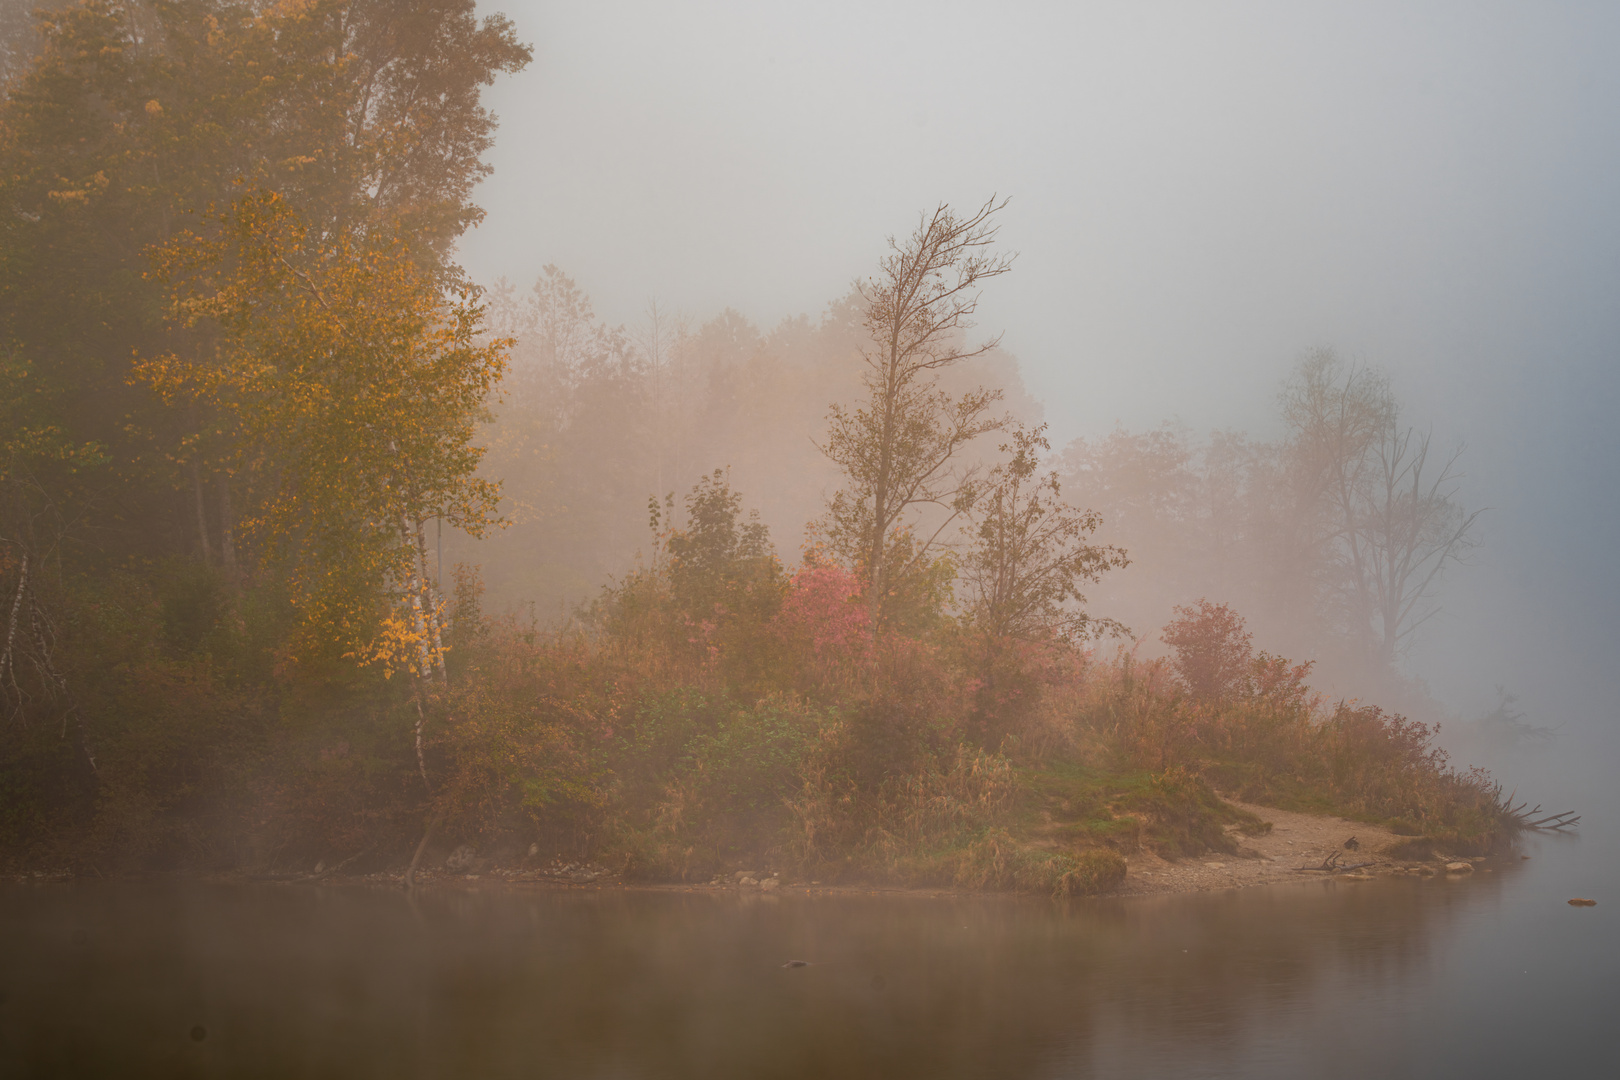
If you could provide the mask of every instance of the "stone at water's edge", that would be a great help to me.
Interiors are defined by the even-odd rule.
[[[1470,863],[1464,862],[1452,862],[1446,864],[1445,868],[1447,873],[1461,874],[1466,873],[1472,873],[1474,869]]]

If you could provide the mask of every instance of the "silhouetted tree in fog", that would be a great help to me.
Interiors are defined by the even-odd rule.
[[[1371,640],[1377,663],[1391,665],[1414,632],[1439,610],[1434,589],[1447,566],[1463,558],[1476,542],[1473,527],[1482,511],[1466,511],[1456,500],[1458,450],[1435,470],[1429,461],[1431,435],[1390,424],[1373,450],[1377,468],[1361,503],[1357,530],[1363,550],[1364,579],[1357,584],[1364,598],[1360,606],[1370,610]]]
[[[1419,626],[1439,611],[1433,591],[1445,569],[1470,549],[1479,512],[1467,512],[1456,502],[1458,450],[1436,470],[1429,461],[1430,436],[1399,424],[1399,407],[1384,375],[1361,365],[1344,363],[1331,349],[1307,353],[1284,390],[1283,409],[1291,433],[1285,451],[1295,484],[1297,546],[1313,557],[1330,614],[1373,667],[1388,669]]]
[[[1103,517],[1096,539],[1130,549],[1133,567],[1100,585],[1092,599],[1126,621],[1151,625],[1165,621],[1172,609],[1202,595],[1221,595],[1246,614],[1261,639],[1321,658],[1333,676],[1386,691],[1394,663],[1421,625],[1438,610],[1438,587],[1445,571],[1472,547],[1478,517],[1457,502],[1457,454],[1436,468],[1428,436],[1401,423],[1399,404],[1384,373],[1323,348],[1306,353],[1290,373],[1277,400],[1285,432],[1279,441],[1261,441],[1237,432],[1217,432],[1201,442],[1171,424],[1146,432],[1115,431],[1102,438],[1074,440],[1062,457],[1065,490]]]
[[[1366,494],[1376,482],[1375,448],[1383,434],[1395,421],[1397,406],[1385,375],[1364,365],[1344,362],[1332,349],[1320,348],[1304,355],[1281,392],[1281,406],[1288,433],[1283,449],[1291,502],[1278,522],[1283,526],[1281,572],[1299,579],[1296,587],[1309,587],[1315,595],[1315,606],[1327,620],[1355,638],[1369,615],[1363,583],[1367,578],[1369,552],[1358,524]]]

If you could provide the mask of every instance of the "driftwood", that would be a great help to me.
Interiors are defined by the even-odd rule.
[[[300,878],[299,880],[315,880],[336,874],[375,849],[376,845],[374,844],[350,856],[346,859],[330,867]]]
[[[246,875],[250,881],[303,882],[317,880],[336,874],[359,859],[375,850],[376,844],[367,847],[330,867],[326,867],[310,873],[266,873]]]
[[[1518,828],[1529,831],[1559,831],[1577,826],[1581,818],[1572,811],[1568,811],[1537,818],[1542,814],[1542,808],[1540,804],[1526,810],[1527,800],[1516,807],[1512,804],[1516,792],[1509,796],[1503,805],[1506,813],[1513,821]]]
[[[1350,871],[1374,865],[1374,861],[1366,861],[1357,863],[1345,864],[1340,864],[1341,851],[1335,850],[1330,853],[1319,866],[1301,866],[1295,868],[1296,872],[1321,872],[1330,874]]]

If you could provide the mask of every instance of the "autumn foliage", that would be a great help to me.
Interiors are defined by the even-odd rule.
[[[1307,685],[1311,667],[1258,652],[1235,610],[1199,599],[1161,632],[1171,657],[1151,660],[1105,639],[1126,631],[1086,602],[1092,586],[1127,554],[1093,540],[1101,515],[1066,502],[1043,432],[1000,415],[1001,389],[948,384],[994,347],[967,340],[979,284],[1008,271],[1012,258],[991,253],[998,202],[961,216],[942,206],[899,242],[840,320],[868,334],[858,403],[830,403],[823,452],[842,477],[796,562],[786,561],[725,468],[706,473],[681,497],[653,498],[643,560],[555,619],[483,595],[477,566],[451,566],[452,596],[429,561],[428,527],[478,537],[539,508],[503,501],[489,463],[532,469],[555,436],[591,446],[589,426],[640,394],[622,332],[540,343],[547,369],[517,385],[544,424],[491,429],[514,341],[488,329],[483,298],[450,260],[454,238],[482,214],[469,200],[494,128],[480,89],[530,57],[501,16],[478,19],[471,0],[320,0],[306,4],[156,3],[148,32],[124,6],[91,0],[44,16],[40,54],[0,102],[0,599],[0,864],[105,873],[150,868],[395,871],[432,846],[463,845],[510,864],[588,857],[632,878],[700,881],[743,865],[854,879],[1082,894],[1116,887],[1141,849],[1179,858],[1234,846],[1230,831],[1257,823],[1217,794],[1409,822],[1453,852],[1500,842],[1508,826],[1487,778],[1450,769],[1428,726],[1351,701],[1329,706]],[[534,332],[594,325],[572,282],[549,270],[539,306]],[[552,490],[553,502],[618,499],[575,476]],[[545,396],[572,379],[586,410]],[[991,434],[1006,440],[991,464],[971,463]]]
[[[172,284],[174,308],[186,329],[209,328],[218,344],[199,359],[170,354],[138,362],[133,375],[171,404],[202,404],[230,437],[219,464],[245,498],[240,525],[244,540],[280,572],[305,629],[294,655],[330,641],[356,660],[426,676],[442,646],[428,642],[439,604],[420,567],[423,521],[432,516],[479,536],[495,522],[499,488],[476,473],[483,454],[474,437],[505,369],[505,341],[481,339],[481,309],[466,290],[447,298],[396,229],[346,230],[315,239],[308,224],[275,192],[249,189],[212,222],[208,235],[186,234],[155,252],[156,273]]]

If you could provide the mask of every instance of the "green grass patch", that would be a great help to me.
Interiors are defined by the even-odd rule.
[[[1178,766],[1158,773],[1147,771],[1112,773],[1070,761],[1057,760],[1026,767],[1019,772],[1020,797],[1013,827],[1021,834],[1041,838],[1058,846],[1082,849],[1151,850],[1167,858],[1183,858],[1214,851],[1234,854],[1239,846],[1226,827],[1234,826],[1245,835],[1261,835],[1270,830],[1270,823],[1221,799],[1204,779]]]

